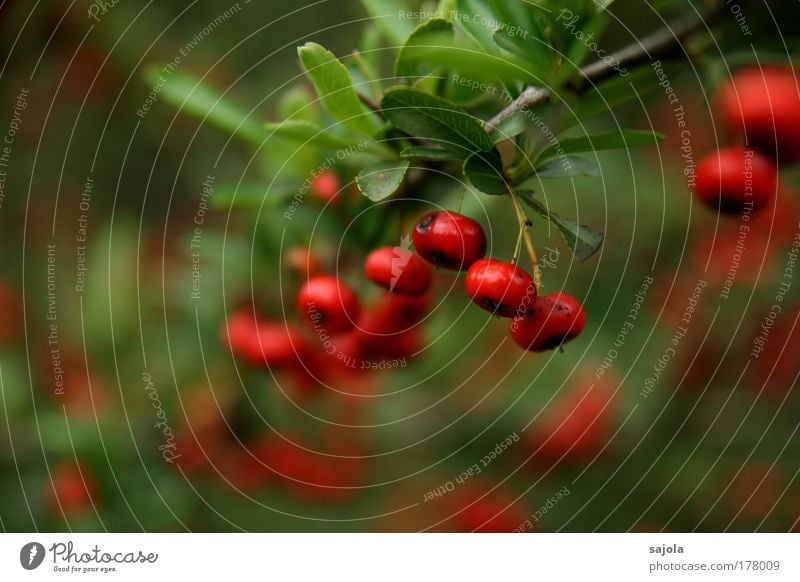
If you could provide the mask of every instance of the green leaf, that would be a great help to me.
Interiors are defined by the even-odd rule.
[[[658,88],[662,81],[650,66],[641,66],[630,71],[625,75],[619,75],[600,83],[586,92],[572,108],[571,113],[575,117],[571,120],[573,125],[584,121],[597,115],[607,112],[627,103],[646,96]],[[663,69],[670,79],[679,67],[674,63],[665,63]]]
[[[309,145],[327,148],[341,148],[347,146],[347,142],[329,133],[324,129],[317,125],[306,121],[292,120],[288,120],[281,123],[269,123],[265,125],[265,130],[271,135],[275,135],[303,145]]]
[[[562,235],[567,245],[578,260],[586,261],[598,251],[602,245],[604,238],[603,233],[596,232],[587,226],[581,225],[572,219],[564,218],[555,213],[549,211],[533,197],[532,192],[521,191],[517,193],[527,205],[557,228]]]
[[[293,86],[288,89],[281,95],[277,111],[279,118],[286,120],[297,120],[310,122],[315,124],[319,122],[319,112],[312,102],[315,100],[313,92],[304,84],[301,86]]]
[[[457,106],[441,98],[408,88],[393,88],[385,92],[382,103],[383,112],[387,119],[397,127],[410,135],[434,141],[439,145],[461,156],[465,156],[478,151],[487,151],[493,149],[493,142],[483,129],[480,121]]]
[[[501,156],[497,150],[493,150],[490,152],[479,152],[474,154],[467,159],[464,165],[463,171],[465,176],[471,185],[479,191],[489,195],[500,195],[508,193],[508,187],[504,179]]]
[[[216,190],[210,200],[210,206],[216,210],[226,210],[232,207],[238,209],[274,208],[282,204],[301,189],[302,183],[283,180],[274,182],[265,189],[264,185],[248,184],[237,186],[232,184],[222,185]]]
[[[597,165],[591,161],[581,157],[575,156],[565,156],[563,157],[553,158],[539,165],[535,169],[535,175],[539,177],[554,178],[582,176],[597,176],[599,172]]]
[[[301,62],[306,72],[320,97],[322,105],[337,119],[353,129],[371,137],[381,128],[365,105],[362,104],[353,86],[351,78],[345,66],[329,51],[317,43],[308,43],[298,49]]]
[[[493,142],[497,143],[501,141],[510,139],[524,133],[529,127],[531,115],[529,111],[520,111],[507,118],[498,126],[494,130],[491,135]]]
[[[664,139],[665,135],[647,130],[623,130],[618,131],[575,137],[563,138],[557,143],[546,148],[536,159],[545,160],[565,154],[584,152],[591,152],[616,149],[623,149],[655,143]]]
[[[413,160],[427,160],[447,162],[456,161],[461,161],[463,157],[458,156],[451,152],[443,149],[418,146],[404,149],[400,154],[401,158]]]
[[[456,20],[468,35],[473,38],[482,49],[488,53],[498,54],[497,48],[492,38],[495,30],[487,25],[489,23],[497,22],[497,18],[493,11],[481,0],[455,0],[456,14]]]
[[[433,51],[440,50],[444,47],[453,47],[454,29],[450,21],[442,19],[433,19],[423,23],[414,30],[399,53],[395,65],[396,77],[424,77],[434,72],[438,67],[430,62],[428,55]]]
[[[603,31],[607,26],[609,21],[609,17],[607,13],[602,12],[592,16],[586,21],[581,21],[580,28],[581,36],[573,38],[571,43],[567,52],[567,57],[563,67],[563,78],[565,79],[577,73],[581,65],[591,51],[590,46],[594,43],[596,44]],[[586,39],[596,39],[592,41]]]
[[[145,79],[154,86],[158,83],[162,85],[159,96],[176,107],[182,112],[208,122],[229,135],[233,135],[257,147],[261,146],[266,136],[261,124],[254,116],[232,104],[217,90],[204,83],[197,78],[183,73],[174,72],[168,76],[162,76],[162,70],[152,67],[145,70]]]
[[[608,9],[608,8],[615,0],[592,0],[595,7],[596,12],[600,13]]]
[[[382,32],[387,39],[396,46],[402,46],[406,40],[411,34],[414,28],[413,20],[402,16],[409,11],[407,5],[399,0],[361,0],[361,2],[367,12],[372,18],[375,24]]]
[[[375,165],[362,170],[356,178],[356,182],[360,191],[371,200],[377,202],[386,199],[398,190],[402,182],[410,163],[407,159],[400,161],[389,161],[381,162]]]
[[[544,79],[548,78],[552,65],[547,45],[542,44],[534,38],[530,38],[529,32],[507,27],[496,31],[493,36],[494,42],[502,49],[522,59],[529,64],[529,69],[539,77]]]

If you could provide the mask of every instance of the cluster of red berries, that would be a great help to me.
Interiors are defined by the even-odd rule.
[[[287,263],[307,279],[298,291],[297,307],[301,317],[318,336],[316,344],[323,346],[323,354],[299,327],[290,323],[260,321],[252,312],[242,311],[232,314],[223,331],[223,340],[235,354],[253,366],[302,367],[316,377],[323,376],[332,360],[354,369],[372,369],[365,362],[383,358],[409,358],[422,348],[417,325],[428,312],[434,275],[431,266],[452,271],[466,271],[465,286],[468,295],[476,304],[493,315],[511,319],[510,332],[514,341],[526,350],[541,351],[556,348],[580,334],[585,324],[585,313],[578,300],[563,291],[537,297],[537,289],[531,274],[511,263],[485,257],[486,237],[481,224],[466,216],[452,211],[434,211],[423,216],[415,226],[412,236],[415,253],[403,247],[381,247],[371,252],[364,263],[367,279],[387,290],[385,294],[368,309],[363,309],[357,293],[340,278],[319,272],[319,261],[307,249],[293,248],[286,253]]]
[[[484,257],[486,250],[486,236],[480,224],[473,219],[452,211],[434,211],[423,216],[417,223],[412,234],[413,245],[419,257],[407,250],[387,247],[373,251],[367,259],[366,270],[368,278],[377,284],[397,293],[417,294],[427,292],[432,282],[432,272],[426,262],[438,268],[455,271],[466,271],[465,288],[468,295],[479,307],[498,317],[511,318],[511,336],[518,345],[532,351],[541,351],[557,347],[579,335],[585,323],[585,314],[579,302],[566,293],[556,293],[537,298],[537,287],[529,273],[511,263]]]
[[[790,69],[777,67],[759,68],[752,67],[739,70],[720,92],[719,103],[723,120],[730,131],[743,137],[746,145],[726,147],[712,153],[701,160],[697,167],[695,193],[702,202],[722,212],[736,214],[755,212],[772,203],[779,187],[778,162],[793,162],[800,159],[800,94],[795,76]]]

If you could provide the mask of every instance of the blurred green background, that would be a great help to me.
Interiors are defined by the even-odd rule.
[[[91,18],[92,3],[5,1],[0,8],[1,133],[19,113],[0,203],[3,266],[0,284],[0,526],[5,530],[140,531],[469,531],[493,520],[494,529],[552,531],[790,531],[800,516],[800,403],[795,386],[800,369],[796,346],[800,285],[785,276],[800,223],[796,170],[782,169],[783,190],[776,207],[764,212],[738,251],[738,225],[693,204],[686,190],[681,136],[672,107],[661,90],[592,124],[654,129],[670,136],[657,146],[598,154],[600,177],[542,181],[540,187],[553,209],[606,232],[606,244],[589,263],[575,263],[557,234],[536,220],[533,236],[545,265],[545,290],[566,289],[584,302],[589,317],[585,333],[560,353],[526,354],[509,341],[505,324],[470,306],[457,277],[437,276],[436,306],[425,325],[423,346],[406,367],[345,378],[351,397],[322,388],[302,397],[293,377],[245,367],[218,341],[223,322],[234,307],[255,302],[270,318],[292,317],[296,282],[278,267],[283,244],[305,244],[322,206],[304,205],[304,216],[285,232],[266,208],[203,210],[203,182],[212,175],[216,197],[238,183],[266,191],[263,169],[278,162],[253,158],[253,150],[157,99],[145,116],[137,115],[151,90],[144,73],[181,55],[180,72],[204,78],[261,121],[276,120],[290,82],[303,86],[295,48],[312,39],[342,57],[353,51],[370,20],[356,1],[118,3]],[[715,44],[695,66],[685,61],[672,82],[684,106],[694,159],[731,139],[715,121],[707,100],[730,67],[754,60],[730,17],[718,29]],[[760,59],[787,61],[799,10],[789,1],[769,10],[754,2],[746,13]],[[485,225],[494,256],[511,258],[513,213],[508,205],[467,194],[462,210]],[[659,13],[635,0],[618,0],[602,46],[619,47],[660,24]],[[303,484],[277,476],[257,459],[268,459],[289,471],[309,455],[317,460],[316,482]],[[435,180],[415,196],[455,209],[462,189],[446,180]],[[751,358],[754,341],[786,281],[789,285],[764,352]],[[322,226],[312,245],[328,265],[336,258],[339,233]],[[192,299],[192,236],[200,218],[201,294]],[[359,272],[359,253],[344,263],[364,297],[377,295]],[[165,426],[172,432],[179,463],[164,460]],[[702,288],[689,324],[682,321],[698,285]],[[234,12],[206,36],[197,36],[226,10]],[[730,293],[723,292],[733,258],[739,263]]]

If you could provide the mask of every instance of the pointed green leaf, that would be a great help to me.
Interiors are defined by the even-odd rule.
[[[357,184],[360,191],[371,200],[377,202],[386,199],[397,191],[401,185],[410,163],[407,159],[400,161],[386,161],[367,168],[361,171],[356,179]]]
[[[483,50],[489,53],[498,54],[497,49],[492,37],[497,27],[489,27],[489,23],[497,22],[497,18],[489,6],[488,6],[481,0],[455,0],[456,14],[456,21],[470,37],[472,37]]]
[[[666,138],[663,134],[647,130],[623,130],[618,131],[575,137],[563,138],[557,143],[548,147],[537,158],[541,160],[547,160],[557,155],[583,152],[591,152],[616,149],[623,149],[655,143]]]
[[[298,49],[301,62],[306,72],[320,97],[323,107],[336,118],[355,130],[372,137],[380,128],[372,113],[361,102],[353,86],[351,78],[345,66],[329,51],[317,43],[308,43]]]
[[[465,162],[463,170],[465,176],[471,185],[482,193],[489,195],[500,195],[508,193],[508,188],[503,175],[502,161],[499,153],[496,149],[489,152],[478,152],[469,157]]]
[[[575,116],[569,121],[574,125],[600,114],[607,112],[627,103],[644,97],[656,90],[662,81],[651,66],[640,66],[630,71],[625,75],[620,75],[602,82],[588,90],[574,105],[569,114]],[[672,74],[680,67],[674,63],[663,62],[663,70],[668,78],[672,78]]]
[[[535,170],[535,175],[539,177],[555,178],[581,176],[597,176],[599,172],[597,165],[591,161],[581,157],[575,156],[565,156],[551,159],[537,166]]]
[[[427,147],[417,146],[415,147],[407,148],[400,153],[401,158],[413,160],[427,160],[447,162],[463,160],[463,157],[458,156],[451,152],[443,149]]]
[[[518,194],[527,205],[557,228],[562,235],[567,245],[578,260],[586,261],[598,251],[602,245],[604,238],[603,233],[597,232],[586,226],[582,225],[571,219],[562,217],[555,213],[551,212],[534,198],[531,192],[519,191]]]
[[[414,29],[414,22],[412,19],[403,17],[409,12],[407,5],[399,0],[361,0],[361,2],[367,12],[372,18],[374,23],[394,46],[402,46]]]
[[[524,60],[528,65],[528,69],[539,77],[546,78],[550,73],[552,66],[549,49],[526,31],[521,31],[517,29],[504,27],[496,31],[493,36],[494,42],[502,49]]]
[[[166,101],[179,108],[182,113],[187,113],[213,125],[227,134],[233,135],[259,148],[267,136],[260,122],[251,114],[233,104],[219,91],[195,77],[182,73],[174,72],[164,79],[160,69],[153,67],[145,71],[146,80],[154,85],[158,83],[162,85],[159,96]]]
[[[383,95],[382,107],[385,117],[401,130],[413,136],[434,141],[439,145],[461,156],[465,156],[476,151],[487,151],[493,148],[492,140],[484,131],[480,121],[457,106],[441,98],[408,88],[392,88]]]
[[[444,47],[453,47],[454,29],[450,21],[443,19],[433,19],[423,23],[415,29],[398,54],[395,67],[396,77],[424,77],[435,71],[438,67],[430,62],[428,56],[431,52]]]
[[[269,123],[265,125],[265,129],[268,134],[278,136],[302,145],[311,145],[326,148],[341,148],[347,146],[347,142],[334,135],[317,125],[306,121],[292,120],[288,120],[281,123]]]

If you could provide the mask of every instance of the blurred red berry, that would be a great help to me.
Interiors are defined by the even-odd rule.
[[[372,282],[385,288],[392,292],[404,295],[415,296],[423,295],[430,289],[433,278],[430,267],[410,250],[398,246],[394,247],[382,247],[371,252],[366,259],[365,268],[366,275]]]
[[[319,275],[307,281],[298,294],[298,308],[302,317],[308,321],[316,331],[331,334],[336,334],[345,332],[352,328],[358,316],[360,308],[358,298],[346,283],[335,277],[324,275]]]
[[[92,509],[92,500],[96,495],[94,479],[87,467],[72,460],[66,460],[58,463],[51,472],[50,476],[52,483],[48,482],[46,497],[47,505],[51,513],[68,518],[83,516]]]
[[[723,87],[719,96],[719,100],[724,120],[730,128],[744,136],[748,145],[757,149],[763,153],[774,157],[777,151],[779,158],[789,161],[800,159],[800,91],[797,78],[789,67],[748,67],[739,70],[734,74],[730,82]]]
[[[311,190],[316,197],[325,202],[329,202],[336,199],[341,187],[340,180],[337,174],[331,170],[325,170],[313,179],[311,186]]]
[[[777,193],[779,182],[777,171],[773,161],[758,152],[738,147],[730,147],[713,152],[702,159],[697,167],[695,192],[700,201],[710,207],[725,213],[738,214],[747,211],[756,211],[772,202]]]

